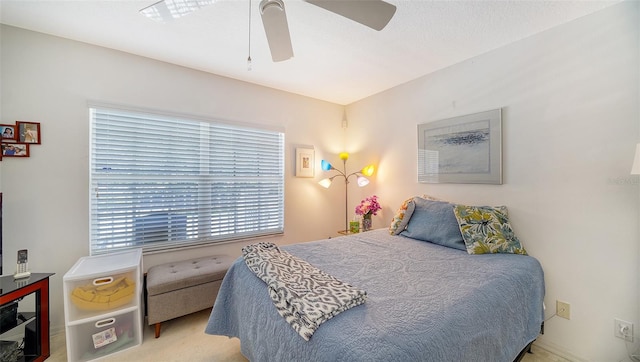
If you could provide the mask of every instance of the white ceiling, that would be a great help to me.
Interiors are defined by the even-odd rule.
[[[295,57],[280,63],[272,63],[258,8],[259,0],[251,0],[251,45],[252,71],[247,70],[249,23],[249,0],[222,0],[169,23],[159,23],[140,15],[138,11],[158,0],[99,1],[19,0],[0,0],[0,23],[98,45],[340,104],[348,104],[435,71],[615,4],[620,0],[592,1],[490,0],[443,1],[421,0],[386,0],[398,7],[396,13],[386,28],[379,32],[300,0],[284,0]]]

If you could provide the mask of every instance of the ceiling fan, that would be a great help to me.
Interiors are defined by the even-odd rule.
[[[312,4],[379,31],[383,29],[395,14],[396,6],[381,0],[302,0],[308,3]],[[260,12],[272,57],[274,62],[284,61],[293,57],[293,50],[286,16],[284,0],[262,0],[259,5]],[[168,21],[185,15],[213,3],[217,0],[162,0],[140,10],[143,15],[158,21]]]

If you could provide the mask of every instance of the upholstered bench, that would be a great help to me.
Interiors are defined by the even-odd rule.
[[[159,265],[149,268],[146,279],[148,324],[155,325],[155,338],[160,337],[161,322],[199,311],[213,306],[222,281],[228,269],[235,259],[226,255],[211,256]]]

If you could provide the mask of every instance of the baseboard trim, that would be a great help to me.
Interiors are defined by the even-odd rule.
[[[552,343],[544,342],[537,339],[534,343],[535,346],[541,349],[543,349],[557,356],[564,358],[573,362],[588,362],[588,360],[581,357],[575,355]]]

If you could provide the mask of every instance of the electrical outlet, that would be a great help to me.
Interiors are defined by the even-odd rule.
[[[614,319],[614,335],[619,338],[623,339],[629,342],[633,342],[633,333],[634,335],[633,327],[633,323],[632,323],[618,319]]]
[[[567,319],[570,319],[570,305],[569,303],[557,300],[556,303],[556,314],[560,317]]]

